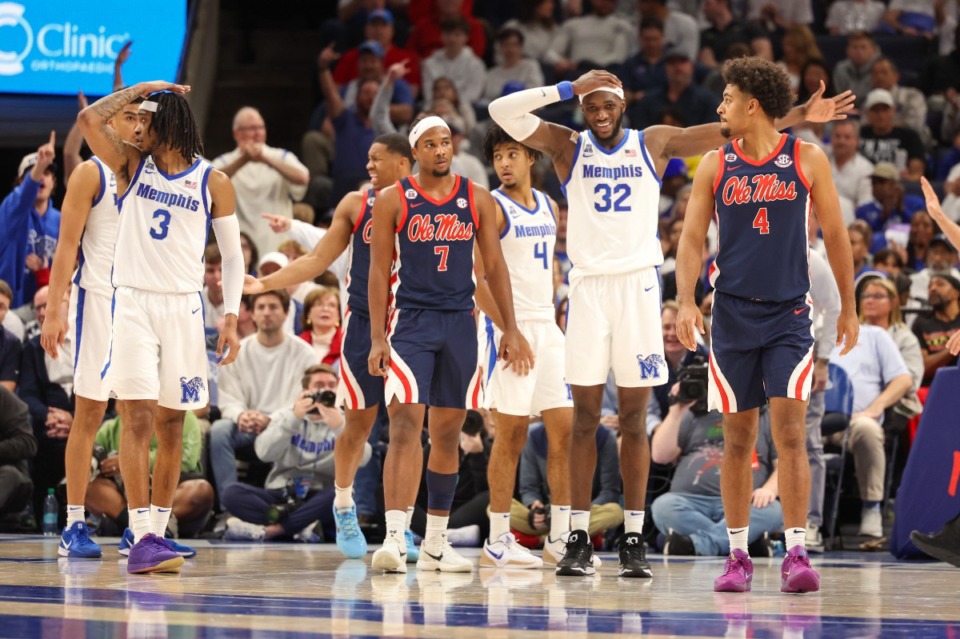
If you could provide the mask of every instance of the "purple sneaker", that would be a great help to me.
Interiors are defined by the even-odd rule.
[[[150,573],[154,572],[167,573],[178,573],[185,560],[166,543],[164,539],[153,534],[149,533],[131,547],[127,567],[128,573]]]
[[[792,593],[814,592],[820,589],[820,576],[811,566],[806,549],[802,546],[795,546],[786,553],[781,570],[781,592]]]
[[[727,558],[723,574],[714,581],[714,592],[750,592],[753,573],[753,565],[748,553],[735,548]]]

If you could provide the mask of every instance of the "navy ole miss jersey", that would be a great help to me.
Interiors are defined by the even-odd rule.
[[[399,309],[424,309],[448,311],[472,311],[475,306],[474,240],[479,221],[473,198],[473,186],[470,180],[457,175],[451,192],[444,200],[435,200],[421,191],[412,175],[397,182],[402,208],[401,218],[396,229],[393,266],[391,276],[391,305]]]
[[[368,282],[370,263],[370,246],[373,223],[372,211],[376,195],[376,191],[372,188],[364,193],[361,209],[353,228],[349,249],[349,260],[346,277],[347,303],[352,311],[369,317],[368,296]]]
[[[714,216],[718,229],[718,253],[709,273],[710,282],[717,291],[742,298],[778,302],[793,300],[806,295],[810,287],[807,232],[812,200],[809,185],[800,166],[800,139],[783,133],[779,146],[768,156],[760,161],[747,158],[735,139],[719,149],[718,170],[714,183],[715,207]]]

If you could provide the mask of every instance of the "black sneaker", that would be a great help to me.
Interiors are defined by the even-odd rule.
[[[556,574],[563,576],[586,576],[595,574],[595,569],[593,565],[593,547],[589,536],[585,530],[574,530],[569,533],[564,555],[562,559],[557,563]]]
[[[773,551],[768,533],[764,533],[761,537],[748,545],[748,553],[751,558],[765,558],[773,556]]]
[[[646,549],[642,536],[636,533],[629,533],[621,537],[619,544],[619,576],[630,578],[652,578],[652,570],[646,558]]]
[[[664,545],[663,554],[673,556],[692,556],[696,555],[695,545],[689,536],[675,532],[671,529],[669,532]]]

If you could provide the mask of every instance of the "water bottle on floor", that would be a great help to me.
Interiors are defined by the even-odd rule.
[[[44,536],[57,536],[59,532],[58,523],[58,503],[56,498],[54,489],[50,487],[44,501],[42,528]]]

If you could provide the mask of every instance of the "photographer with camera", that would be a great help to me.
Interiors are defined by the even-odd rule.
[[[707,411],[707,362],[701,358],[678,371],[679,381],[670,388],[670,407],[664,420],[654,432],[651,445],[652,461],[659,464],[676,464],[670,490],[656,499],[652,506],[653,523],[666,538],[663,554],[678,555],[722,556],[729,554],[730,549],[720,487],[720,471],[724,450],[722,416],[717,410]],[[778,500],[777,461],[767,406],[760,410],[759,431],[752,466],[754,491],[752,495],[749,528],[750,554],[755,557],[771,555],[767,535],[782,526],[782,510]]]
[[[263,489],[239,482],[229,485],[220,497],[224,507],[235,516],[228,519],[225,538],[229,540],[266,541],[281,537],[296,537],[303,541],[313,541],[315,524],[319,521],[325,539],[335,539],[335,526],[332,507],[334,496],[334,453],[335,441],[343,429],[344,419],[340,410],[335,408],[338,379],[334,368],[324,364],[316,364],[306,368],[301,381],[302,390],[291,407],[282,409],[270,415],[269,425],[255,438],[255,452],[261,460],[274,463]],[[371,454],[370,444],[365,444],[362,463],[366,463]]]

